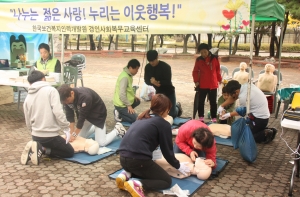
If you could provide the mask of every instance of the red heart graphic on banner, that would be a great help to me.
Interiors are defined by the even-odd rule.
[[[248,21],[244,20],[241,22],[245,25],[243,26],[248,26],[250,23],[249,19]]]
[[[238,27],[241,29],[243,29],[243,26]]]
[[[230,27],[229,23],[228,25],[222,25],[222,27],[225,31],[229,29]]]
[[[232,19],[235,15],[235,12],[231,10],[230,11],[224,10],[222,12],[225,18],[229,19],[228,20]]]

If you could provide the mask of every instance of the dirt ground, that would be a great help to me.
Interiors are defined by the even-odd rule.
[[[94,89],[101,97],[104,101],[108,110],[108,115],[107,122],[109,128],[111,126],[115,123],[112,115],[113,107],[112,102],[115,84],[118,76],[124,67],[131,58],[107,58],[87,57],[87,66],[83,74],[84,86]],[[172,67],[172,82],[176,89],[176,97],[177,101],[181,102],[183,110],[183,117],[192,117],[194,93],[194,85],[192,77],[192,72],[194,65],[194,59],[160,59],[166,62]],[[290,84],[299,84],[300,70],[292,68],[282,68],[281,71],[283,76],[283,80],[280,87],[289,87]],[[138,85],[137,96],[139,96],[144,83],[144,67],[146,64],[146,59],[141,58],[137,58],[142,65],[134,79],[133,85]],[[221,62],[221,64],[227,67],[229,71],[229,77],[231,77],[233,69],[239,66],[240,62]],[[150,106],[150,102],[142,102],[141,105],[136,108],[137,112],[141,112]],[[254,78],[258,79],[258,73],[264,68],[262,67],[253,66]],[[78,81],[78,86],[81,86],[80,81]],[[206,109],[208,106],[208,102],[207,104]]]

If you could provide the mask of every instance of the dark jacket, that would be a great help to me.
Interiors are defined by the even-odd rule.
[[[175,88],[172,83],[171,79],[172,79],[171,67],[166,63],[162,61],[159,60],[159,64],[154,67],[149,64],[146,65],[145,69],[144,80],[147,85],[151,85],[152,86],[156,89],[156,93],[161,93],[166,95],[167,97],[175,92]],[[160,82],[161,86],[159,87],[153,85],[150,81],[150,79],[153,77],[158,81]]]
[[[159,145],[165,159],[166,159],[168,163],[177,169],[180,167],[179,161],[175,158],[173,150],[172,135],[170,124],[160,116],[156,116],[149,118],[135,121],[129,128],[122,140],[118,151],[122,157],[126,157],[131,158],[145,160],[147,159],[152,160],[152,153]]]
[[[220,65],[219,63],[218,56],[213,55],[210,53],[209,59],[205,59],[201,56],[197,58],[194,67],[192,74],[194,83],[195,82],[199,82],[199,87],[202,89],[217,89],[218,87],[218,82],[221,82],[222,80],[220,69]]]
[[[73,88],[74,93],[74,100],[73,104],[65,105],[64,105],[66,113],[67,120],[72,123],[73,122],[75,122],[74,111],[76,112],[77,120],[77,124],[76,126],[78,129],[82,129],[85,120],[87,120],[97,127],[102,128],[104,127],[105,122],[107,115],[107,110],[105,105],[101,98],[96,92],[89,88],[81,87],[79,88]]]

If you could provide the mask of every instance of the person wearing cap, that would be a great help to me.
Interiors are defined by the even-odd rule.
[[[47,74],[50,72],[61,73],[61,64],[59,60],[51,55],[50,53],[50,49],[49,45],[45,43],[41,43],[38,48],[41,57],[37,62],[36,60],[35,66],[36,68],[46,74]]]
[[[198,47],[197,50],[200,55],[196,60],[192,74],[196,89],[200,90],[199,91],[198,115],[200,121],[204,122],[204,109],[205,99],[207,95],[210,103],[210,109],[212,121],[213,123],[217,122],[217,91],[219,84],[222,80],[220,69],[220,64],[217,56],[212,54],[209,50],[209,46],[205,43],[201,43]]]
[[[175,88],[172,83],[172,76],[171,69],[170,65],[163,61],[159,60],[158,59],[158,52],[155,50],[149,50],[147,53],[147,59],[149,63],[145,66],[145,69],[144,80],[146,84],[154,87],[156,91],[156,93],[164,94],[165,95],[171,100],[172,106],[170,110],[169,115],[173,117],[173,118],[181,116],[182,112],[182,110],[180,102],[179,101],[176,105],[176,99]]]
[[[257,143],[264,143],[266,144],[270,142],[275,138],[277,131],[276,129],[267,129],[268,121],[269,121],[270,113],[268,107],[268,103],[266,97],[262,91],[258,87],[251,83],[250,100],[250,107],[248,116],[250,121],[249,126],[252,132],[254,138]],[[247,92],[249,84],[247,83],[241,85],[237,80],[230,80],[226,86],[226,89],[229,95],[227,100],[221,104],[217,110],[218,114],[222,114],[224,107],[235,102],[238,98],[241,107],[247,107]],[[226,113],[222,115],[220,119],[224,120],[235,116],[239,116],[238,112],[236,111]]]

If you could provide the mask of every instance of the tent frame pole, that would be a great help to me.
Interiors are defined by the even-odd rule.
[[[252,80],[252,72],[253,56],[253,43],[255,27],[255,14],[252,14],[251,32],[250,41],[250,55],[249,59],[250,57],[249,68],[249,75],[247,93],[247,108],[246,106],[247,113],[245,114],[249,114],[250,112],[250,96]]]
[[[60,81],[62,85],[64,83],[63,79],[64,73],[64,34],[61,34],[61,72]]]

